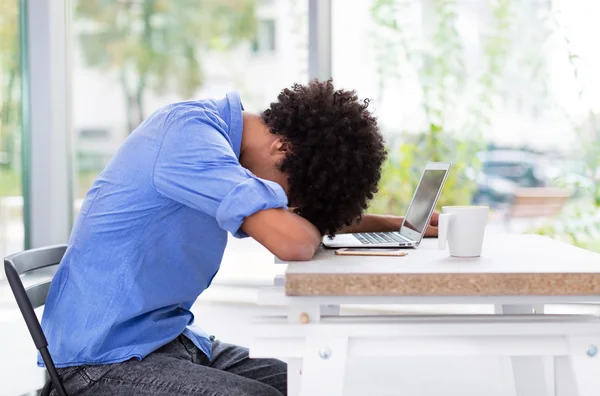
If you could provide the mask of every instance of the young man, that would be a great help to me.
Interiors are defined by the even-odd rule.
[[[386,153],[374,116],[367,109],[368,101],[359,101],[354,91],[335,90],[331,82],[315,82],[283,90],[276,101],[260,115],[244,112],[238,94],[230,93],[223,99],[174,103],[155,112],[133,132],[95,182],[86,197],[71,235],[68,249],[51,286],[42,322],[52,355],[70,395],[169,395],[280,396],[286,394],[286,364],[276,360],[250,360],[246,349],[218,341],[192,325],[194,318],[190,310],[197,297],[209,286],[220,265],[229,232],[238,237],[251,236],[283,260],[309,260],[316,251],[324,234],[346,231],[382,231],[399,229],[400,217],[366,216],[357,222],[376,190]]]

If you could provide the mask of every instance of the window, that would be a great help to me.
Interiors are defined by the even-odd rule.
[[[108,138],[109,136],[109,132],[105,129],[95,128],[92,128],[88,129],[82,129],[79,134],[79,137],[81,141],[89,140],[104,139]]]
[[[0,255],[4,256],[23,249],[24,242],[22,173],[21,150],[22,141],[21,136],[21,84],[19,30],[19,0],[8,0],[0,2]]]
[[[252,46],[253,52],[258,53],[273,53],[276,49],[276,33],[275,20],[269,19],[258,21],[257,36],[254,41]]]
[[[240,92],[246,111],[260,111],[274,99],[281,89],[294,83],[307,81],[307,2],[293,0],[266,2],[247,0],[224,3],[217,0],[190,2],[154,2],[148,1],[126,2],[115,0],[100,2],[73,1],[73,95],[72,100],[73,130],[77,132],[75,142],[78,155],[76,163],[77,179],[76,198],[82,199],[94,179],[130,132],[146,117],[159,107],[175,101],[221,96],[231,89]],[[254,50],[272,52],[272,57],[255,57]]]
[[[587,247],[589,241],[599,240],[600,220],[596,214],[600,206],[600,77],[600,58],[594,38],[600,36],[600,28],[593,16],[600,7],[584,0],[550,2],[502,0],[468,1],[332,0],[332,54],[333,76],[338,85],[357,89],[361,96],[370,98],[390,147],[390,160],[386,166],[381,191],[372,206],[374,212],[405,211],[424,162],[432,160],[453,160],[453,168],[441,199],[441,204],[467,204],[478,202],[490,205],[499,216],[510,208],[521,188],[567,189],[574,197],[542,228],[529,224],[536,231],[552,234],[566,228],[561,216],[568,220],[573,212],[584,213],[563,236],[568,240]]]

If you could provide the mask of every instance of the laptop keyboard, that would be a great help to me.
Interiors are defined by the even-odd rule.
[[[353,235],[362,243],[366,245],[370,244],[393,243],[405,243],[410,241],[397,232],[381,232],[377,233],[357,233]]]

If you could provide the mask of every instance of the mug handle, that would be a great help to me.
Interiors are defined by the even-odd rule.
[[[449,213],[444,213],[439,215],[438,222],[438,248],[443,251],[446,247],[446,243],[448,236],[448,232],[450,224],[454,215]]]

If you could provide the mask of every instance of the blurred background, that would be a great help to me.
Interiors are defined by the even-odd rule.
[[[390,158],[385,167],[380,192],[370,208],[373,213],[403,213],[426,160],[450,160],[455,164],[439,205],[480,203],[492,206],[496,220],[508,229],[547,234],[590,249],[600,250],[597,209],[600,204],[600,74],[600,57],[595,39],[600,36],[600,27],[595,20],[600,4],[583,0],[475,0],[332,0],[331,5],[331,74],[338,87],[357,89],[360,96],[370,98],[389,146]],[[298,0],[104,0],[75,0],[68,2],[70,25],[68,36],[71,106],[69,113],[73,210],[75,214],[90,184],[136,125],[158,107],[174,101],[223,95],[227,90],[238,90],[248,111],[262,111],[284,86],[309,81],[308,1]],[[22,53],[29,44],[21,31],[20,0],[3,0],[0,6],[0,252],[4,255],[24,248],[23,195],[24,153],[22,94]]]
[[[380,190],[369,210],[375,213],[404,213],[426,161],[452,161],[454,165],[439,205],[488,204],[492,209],[488,232],[522,232],[546,235],[591,250],[600,251],[600,55],[598,49],[600,2],[583,0],[69,0],[1,0],[0,5],[0,256],[49,243],[64,243],[82,200],[94,179],[138,123],[161,106],[175,101],[220,96],[232,89],[240,92],[246,110],[261,112],[282,88],[314,78],[332,78],[338,87],[357,90],[360,97],[369,98],[386,139],[390,155],[383,172]],[[227,250],[220,274],[195,307],[198,317],[249,319],[256,286],[273,280],[272,256],[251,241],[238,241]],[[33,371],[41,382],[41,371],[35,369],[33,349],[4,282],[0,280],[0,356],[22,356],[22,360],[0,359],[0,372],[20,373],[24,379],[1,383],[0,394],[21,394]],[[234,330],[240,325],[212,319],[207,325],[233,342],[244,344],[248,336]],[[430,384],[429,375],[403,378],[415,382],[415,389]],[[481,394],[491,388],[482,380],[481,389],[461,394]],[[448,381],[461,377],[448,370]]]

